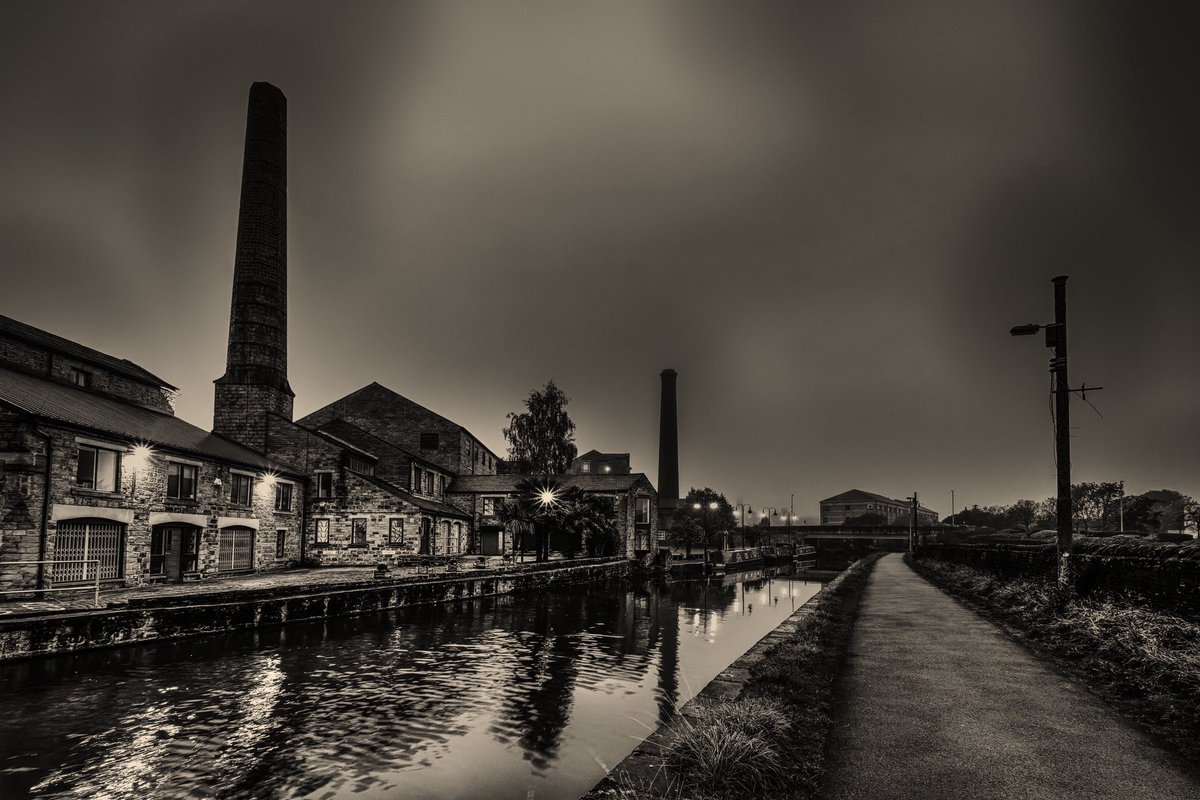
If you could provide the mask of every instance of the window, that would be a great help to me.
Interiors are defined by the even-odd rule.
[[[400,518],[393,518],[389,520],[388,541],[388,545],[402,545],[404,542],[404,520]]]
[[[281,559],[285,558],[287,531],[284,529],[280,529],[276,531],[276,541],[275,556],[277,559]]]
[[[255,531],[251,528],[239,526],[220,528],[218,539],[218,572],[248,571],[254,569],[254,547]]]
[[[367,542],[367,520],[364,518],[355,518],[351,520],[351,546],[366,546]]]
[[[441,474],[439,484],[439,496],[445,496],[447,487],[447,477]]]
[[[246,506],[250,505],[251,492],[253,479],[251,476],[238,473],[232,473],[231,478],[231,491],[230,500],[233,504]]]
[[[482,498],[482,514],[485,516],[494,516],[497,512],[498,498],[490,497]]]
[[[168,462],[167,473],[167,497],[181,499],[196,499],[197,466],[175,462]]]
[[[330,533],[330,519],[316,519],[316,528],[315,540],[316,544],[328,544]]]
[[[590,461],[582,461],[580,466],[583,473],[590,473],[592,465]]]
[[[359,473],[367,475],[375,475],[375,464],[369,460],[353,455],[349,455],[347,463],[348,468]]]
[[[119,492],[119,465],[120,459],[118,451],[87,445],[80,445],[78,460],[76,482],[82,488],[106,492]]]
[[[329,472],[320,472],[315,474],[317,494],[317,498],[331,498],[333,495],[333,473]]]
[[[123,524],[101,519],[58,522],[55,534],[54,558],[59,562],[53,566],[53,581],[62,583],[94,580],[97,569],[100,580],[117,579],[123,577],[125,528]],[[95,559],[98,563],[84,563]]]
[[[285,512],[290,512],[292,508],[293,484],[285,482],[277,482],[275,488],[275,502],[274,507],[276,511]]]
[[[424,489],[423,481],[424,473],[421,469],[414,469],[413,478],[412,492],[416,494],[424,494]]]
[[[433,496],[435,491],[435,478],[434,473],[430,471],[426,471],[425,490],[428,495]]]
[[[635,524],[650,524],[651,498],[639,496],[636,500],[636,509]]]
[[[425,450],[437,450],[439,447],[439,434],[436,432],[424,432],[420,434],[420,449]]]
[[[90,387],[92,384],[92,373],[86,371],[78,368],[71,368],[70,379],[76,385],[82,387]]]

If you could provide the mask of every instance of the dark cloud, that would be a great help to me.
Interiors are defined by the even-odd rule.
[[[1106,419],[1079,406],[1075,464],[1078,477],[1200,493],[1197,475],[1197,202],[1195,12],[1183,4],[918,2],[914,3],[401,3],[9,4],[0,43],[4,120],[0,129],[0,256],[6,268],[3,312],[144,363],[184,389],[180,414],[202,423],[211,416],[211,379],[222,373],[246,89],[253,80],[272,80],[290,97],[291,381],[302,413],[375,379],[466,424],[499,451],[504,414],[550,377],[571,394],[582,448],[625,450],[654,478],[659,370],[680,370],[681,485],[714,485],[735,499],[776,506],[793,494],[808,517],[820,498],[852,486],[903,496],[914,489],[941,511],[953,487],[961,501],[991,503],[1053,492],[1045,360],[1041,343],[1007,337],[1008,326],[1050,317],[1050,277],[1071,274],[1073,377],[1108,387],[1095,398]]]

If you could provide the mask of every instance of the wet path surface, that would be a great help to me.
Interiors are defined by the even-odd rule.
[[[750,575],[739,584],[737,577],[666,584],[619,582],[413,609],[160,645],[135,647],[0,666],[0,797],[228,797],[575,798],[587,790],[656,726],[663,711],[685,701],[819,589],[819,584]]]
[[[977,614],[965,608],[917,575],[895,553],[878,562],[865,592],[853,636],[830,747],[831,759],[824,797],[828,800],[911,798],[930,800],[980,798],[1159,800],[1200,798],[1200,783],[1183,766],[1082,687],[1053,670]]]

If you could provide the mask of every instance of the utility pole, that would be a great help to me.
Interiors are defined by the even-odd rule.
[[[1123,479],[1120,483],[1119,509],[1120,527],[1120,532],[1124,534],[1124,495],[1125,497]]]
[[[911,501],[911,523],[912,537],[914,548],[919,544],[918,539],[919,535],[918,514],[919,501],[918,500],[918,493],[914,491]]]
[[[1057,478],[1057,541],[1058,561],[1057,580],[1061,590],[1071,585],[1071,564],[1073,507],[1071,492],[1071,462],[1069,417],[1071,392],[1068,380],[1067,317],[1066,283],[1069,277],[1063,275],[1053,278],[1055,318],[1054,325],[1047,330],[1047,339],[1054,349],[1053,367],[1055,378],[1055,411]]]
[[[952,528],[955,524],[955,490],[951,489],[950,491],[951,495],[952,505],[951,524]]]

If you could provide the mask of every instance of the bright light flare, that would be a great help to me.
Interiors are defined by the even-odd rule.
[[[558,501],[558,494],[551,488],[544,488],[537,493],[537,498],[541,506],[554,506]]]
[[[148,466],[155,453],[149,444],[143,443],[138,443],[133,446],[128,457],[131,465],[136,469],[140,470]]]

